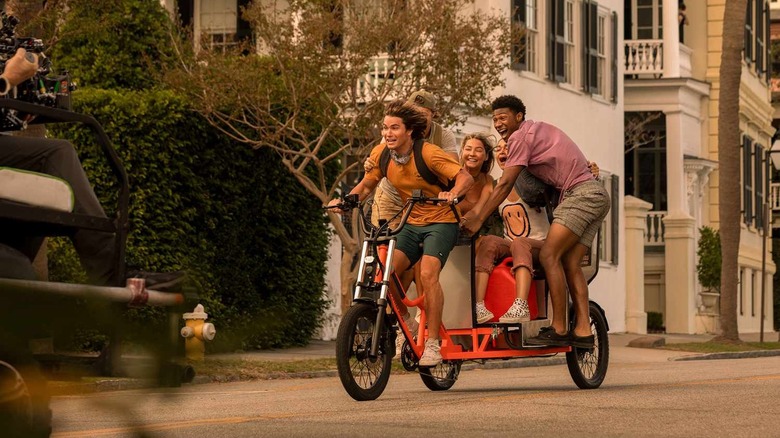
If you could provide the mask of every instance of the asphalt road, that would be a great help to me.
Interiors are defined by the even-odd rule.
[[[343,390],[338,378],[299,379],[196,385],[174,390],[126,391],[54,398],[53,403],[55,437],[133,436],[143,432],[146,436],[275,437],[342,437],[380,435],[440,437],[467,436],[491,437],[524,436],[745,436],[765,437],[780,436],[780,357],[695,361],[668,361],[675,353],[615,347],[605,383],[598,390],[578,390],[571,380],[565,365],[510,369],[463,371],[452,390],[434,393],[426,389],[417,375],[392,375],[385,393],[375,402],[354,402]]]

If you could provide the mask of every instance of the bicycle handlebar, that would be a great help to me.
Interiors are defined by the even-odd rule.
[[[447,200],[442,198],[427,197],[422,194],[422,190],[417,189],[412,192],[412,196],[408,198],[401,210],[391,220],[403,213],[401,220],[396,228],[390,229],[389,226],[390,220],[377,227],[372,224],[366,217],[364,213],[357,194],[352,194],[344,196],[341,203],[331,206],[323,206],[323,209],[338,209],[344,211],[350,211],[357,207],[365,227],[375,231],[377,236],[384,234],[390,236],[398,234],[405,224],[411,212],[413,204],[418,203],[429,203],[434,204],[447,202]],[[452,205],[459,203],[457,197]]]

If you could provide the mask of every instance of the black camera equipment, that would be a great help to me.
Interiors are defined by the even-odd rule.
[[[24,48],[27,52],[38,54],[38,71],[32,78],[21,83],[0,98],[14,99],[53,108],[71,110],[71,104],[70,93],[76,88],[67,71],[63,71],[58,75],[50,75],[52,68],[51,61],[44,54],[44,45],[41,39],[29,37],[17,37],[15,33],[19,21],[16,17],[8,15],[4,12],[0,12],[0,72],[4,71],[7,61],[14,56],[19,48]],[[9,109],[1,109],[0,114],[0,131],[22,130],[36,118],[32,115]]]

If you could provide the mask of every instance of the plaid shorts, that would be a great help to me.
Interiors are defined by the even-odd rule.
[[[581,238],[578,242],[590,248],[603,220],[609,211],[611,203],[609,195],[605,188],[599,181],[591,180],[579,184],[564,192],[562,201],[555,210],[553,214],[553,222],[564,226]]]

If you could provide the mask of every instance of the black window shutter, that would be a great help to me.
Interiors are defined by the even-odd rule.
[[[598,78],[597,74],[598,66],[598,5],[595,1],[589,0],[583,0],[582,7],[582,18],[581,22],[582,32],[582,53],[583,57],[582,66],[582,90],[591,94],[598,92]]]
[[[588,64],[590,73],[589,74],[589,93],[595,93],[599,91],[598,76],[597,72],[598,68],[598,3],[591,1],[589,5],[588,22],[589,35],[588,42],[589,49]],[[601,90],[602,94],[607,90]]]
[[[554,28],[555,35],[554,50],[555,54],[554,59],[555,67],[554,72],[555,82],[565,82],[565,65],[564,61],[565,53],[565,17],[564,0],[554,0],[555,5],[554,12]]]
[[[556,0],[547,0],[547,22],[548,26],[547,51],[547,78],[555,82],[555,42],[556,38],[555,23],[555,8]]]
[[[753,222],[753,192],[752,188],[753,180],[753,173],[751,169],[753,165],[753,141],[747,136],[743,137],[742,152],[742,189],[744,195],[742,201],[745,214],[745,225],[751,225]]]
[[[617,12],[612,12],[612,25],[611,40],[612,44],[611,75],[611,102],[618,102],[618,16]]]
[[[590,36],[589,19],[589,6],[590,0],[583,0],[582,3],[581,19],[582,43],[582,62],[581,60],[582,68],[581,74],[582,76],[582,84],[581,88],[585,93],[590,93],[589,87],[590,69],[589,49],[590,45],[589,40]]]
[[[764,170],[763,162],[764,150],[763,146],[756,144],[754,158],[754,167],[755,171],[753,187],[755,203],[754,207],[756,228],[763,228],[763,206],[764,200],[763,187],[764,181],[763,168]]]
[[[764,32],[763,36],[764,40],[764,70],[766,82],[768,85],[771,80],[771,67],[772,63],[771,52],[771,18],[770,14],[769,3],[765,1],[764,6]]]
[[[745,27],[745,38],[744,57],[749,66],[752,61],[753,59],[753,25],[752,21],[753,17],[752,10],[752,0],[747,0],[746,18]]]
[[[610,210],[612,224],[611,231],[611,252],[612,262],[614,265],[618,265],[619,245],[619,216],[620,218],[619,209],[619,190],[620,184],[618,175],[612,175],[611,188],[611,212]]]
[[[764,25],[765,21],[764,16],[764,6],[760,0],[756,2],[755,13],[755,22],[754,26],[755,32],[755,50],[756,72],[759,77],[764,73],[764,57],[765,50],[764,43],[765,45],[764,36]]]

